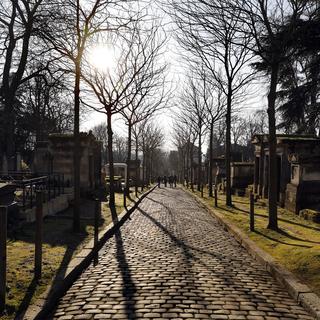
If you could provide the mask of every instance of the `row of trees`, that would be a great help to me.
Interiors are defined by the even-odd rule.
[[[108,142],[107,146],[112,186],[113,168],[113,120],[116,114],[124,118],[128,129],[127,161],[131,159],[132,135],[138,134],[137,124],[142,123],[158,110],[167,105],[170,95],[166,91],[166,65],[162,59],[166,36],[150,16],[145,20],[148,10],[141,11],[137,1],[118,0],[112,2],[105,0],[58,0],[53,2],[48,0],[3,0],[0,5],[0,73],[1,79],[0,96],[1,160],[5,158],[10,170],[14,168],[14,156],[20,145],[26,145],[37,139],[43,139],[51,130],[62,131],[73,128],[74,138],[74,183],[75,187],[74,216],[74,229],[79,230],[80,169],[79,142],[80,117],[84,114],[84,107],[90,107],[106,115]],[[177,26],[177,36],[190,70],[189,76],[179,102],[183,107],[176,134],[186,141],[186,154],[192,154],[196,141],[198,162],[201,163],[201,148],[207,131],[209,139],[209,158],[212,159],[212,147],[218,128],[224,128],[226,171],[226,204],[232,206],[230,174],[232,136],[236,140],[241,122],[235,118],[235,114],[253,80],[262,76],[268,79],[268,125],[270,156],[269,161],[269,227],[277,230],[276,180],[276,101],[283,117],[282,126],[286,131],[315,132],[319,124],[319,23],[319,2],[315,0],[289,0],[281,1],[251,0],[171,0],[161,5],[172,17]],[[90,48],[98,44],[119,47],[116,66],[103,71],[93,67],[88,58]],[[114,206],[114,196],[111,189],[110,204]],[[153,158],[151,150],[147,156],[151,164]],[[71,100],[73,107],[71,111],[68,105]],[[34,138],[28,138],[31,131]]]
[[[163,131],[154,121],[153,117],[150,117],[132,126],[132,136],[126,135],[125,137],[115,133],[113,137],[113,158],[114,162],[127,162],[128,164],[134,154],[134,160],[138,160],[142,159],[142,183],[150,184],[158,173],[163,171],[161,164],[165,166],[167,162],[165,153],[161,149],[163,146],[165,138]],[[108,132],[106,123],[101,123],[92,128],[93,133],[97,139],[103,142],[102,153],[103,164],[109,163],[108,154]],[[130,153],[130,157],[128,157],[129,149],[131,149]],[[160,161],[160,158],[164,158],[164,161]],[[135,175],[138,176],[138,171]]]
[[[186,86],[191,85],[191,88],[186,87],[181,96],[179,106],[176,113],[175,126],[176,129],[173,135],[173,142],[178,150],[178,154],[179,160],[175,170],[179,173],[180,180],[186,180],[187,184],[193,189],[195,183],[199,192],[203,183],[208,183],[209,195],[213,197],[213,167],[218,157],[225,153],[225,105],[222,99],[222,95],[215,96],[216,91],[208,85],[207,89],[208,95],[203,90],[202,83],[196,80],[191,82],[186,83]],[[242,159],[253,161],[253,148],[251,141],[253,135],[265,133],[267,129],[267,116],[265,110],[257,110],[253,114],[243,118],[240,113],[234,113],[232,117],[231,126],[230,130],[232,151],[234,153],[241,153]],[[205,175],[202,169],[205,167]],[[203,148],[207,145],[207,149]]]
[[[74,135],[74,230],[78,232],[80,225],[79,207],[80,203],[80,119],[89,107],[106,115],[108,160],[110,164],[110,205],[114,207],[113,174],[113,119],[116,114],[120,114],[126,121],[129,136],[126,161],[130,162],[132,134],[137,134],[137,125],[147,120],[158,110],[166,106],[167,100],[166,74],[167,66],[161,57],[165,44],[165,35],[161,31],[156,20],[152,17],[146,18],[147,7],[141,10],[137,1],[118,0],[110,2],[106,0],[71,1],[26,0],[6,1],[0,3],[0,65],[1,85],[0,89],[1,113],[1,157],[6,159],[9,170],[13,170],[15,153],[26,144],[26,140],[18,143],[22,131],[27,138],[30,132],[34,133],[34,140],[44,139],[48,133],[72,130]],[[94,67],[90,61],[90,50],[97,46],[114,46],[119,53],[112,68]],[[152,125],[148,124],[143,130],[151,130]]]
[[[320,11],[319,1],[310,0],[293,0],[277,1],[255,0],[231,0],[187,1],[171,0],[168,11],[172,16],[178,28],[177,39],[186,53],[186,58],[193,71],[195,63],[205,72],[194,73],[190,81],[194,82],[193,78],[197,78],[199,96],[202,96],[202,103],[198,103],[196,98],[192,98],[196,111],[194,117],[198,130],[186,135],[188,143],[192,147],[198,134],[199,161],[200,163],[201,145],[200,136],[204,127],[198,119],[208,99],[203,95],[203,73],[205,73],[208,81],[215,94],[213,107],[216,113],[220,105],[224,105],[223,112],[225,132],[226,190],[226,204],[231,207],[230,166],[232,127],[233,115],[254,79],[261,78],[267,79],[268,92],[267,101],[269,148],[269,228],[277,230],[276,173],[276,104],[279,100],[279,110],[283,117],[282,126],[288,130],[314,133],[318,129],[319,85],[319,43]],[[187,92],[193,92],[193,84]],[[186,128],[182,132],[189,132]]]
[[[45,47],[41,42],[39,34],[39,28],[46,23],[46,1],[9,1],[5,0],[0,3],[0,144],[0,164],[6,161],[10,170],[14,169],[15,162],[14,160],[16,151],[27,153],[32,149],[35,141],[43,139],[51,131],[60,132],[72,129],[72,114],[68,106],[71,102],[69,92],[67,88],[68,82],[64,71],[51,63],[56,59],[52,56],[50,48]]]
[[[121,55],[117,58],[115,69],[111,70],[96,70],[89,67],[83,72],[82,76],[86,84],[95,95],[99,102],[100,106],[91,106],[93,109],[106,115],[107,123],[108,149],[108,159],[110,175],[110,205],[114,207],[114,195],[113,186],[114,182],[113,155],[113,128],[112,130],[114,115],[119,114],[124,119],[128,134],[127,153],[126,161],[130,167],[132,148],[132,137],[134,129],[138,130],[137,125],[147,120],[162,108],[166,106],[167,99],[165,81],[165,75],[166,65],[159,62],[160,55],[163,48],[164,42],[159,36],[158,30],[157,26],[151,25],[148,31],[144,31],[138,20],[132,27],[126,39],[121,43]],[[143,129],[140,135],[137,132],[137,140],[141,136]],[[127,184],[126,191],[128,193],[129,186]]]

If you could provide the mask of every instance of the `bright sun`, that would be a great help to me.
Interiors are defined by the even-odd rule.
[[[114,70],[116,66],[116,53],[114,48],[110,46],[106,45],[97,45],[99,46],[92,47],[89,51],[89,63],[95,68],[100,71],[102,71],[109,72]]]

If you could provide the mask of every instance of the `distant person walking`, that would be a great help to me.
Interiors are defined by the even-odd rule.
[[[161,176],[158,176],[157,180],[158,184],[159,189],[160,188],[161,180]]]
[[[169,184],[172,189],[173,186],[173,176],[169,176]]]
[[[163,179],[165,187],[167,187],[167,177],[165,175]]]
[[[176,187],[177,183],[177,177],[175,174],[173,178],[174,187]]]

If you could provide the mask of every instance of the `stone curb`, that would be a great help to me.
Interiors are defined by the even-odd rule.
[[[101,231],[99,233],[99,239],[95,248],[94,245],[94,241],[92,238],[83,248],[70,262],[64,273],[56,276],[57,281],[54,285],[54,287],[50,286],[43,295],[32,304],[26,311],[25,315],[21,316],[17,315],[15,320],[41,320],[46,319],[57,303],[58,301],[65,293],[79,276],[90,264],[93,260],[95,256],[103,246],[127,220],[135,209],[136,209],[143,199],[157,187],[157,185],[141,195],[139,199],[118,215],[118,222],[114,225],[112,222]],[[48,295],[51,290],[50,297]]]
[[[249,253],[256,260],[275,278],[277,282],[281,284],[286,289],[293,299],[303,306],[315,319],[320,320],[320,297],[315,294],[308,286],[304,284],[292,273],[276,262],[274,258],[256,245],[250,238],[237,227],[230,222],[213,208],[211,208],[197,196],[189,191],[186,192],[195,199],[199,205],[214,216],[223,227],[227,231],[234,236],[234,237]]]

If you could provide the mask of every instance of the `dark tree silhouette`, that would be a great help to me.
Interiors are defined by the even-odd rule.
[[[38,35],[38,31],[43,22],[44,6],[47,2],[43,0],[37,0],[33,1],[27,0],[17,0],[17,1],[0,2],[0,54],[1,60],[0,68],[0,108],[3,104],[3,111],[1,115],[1,125],[5,134],[1,134],[1,158],[6,157],[9,171],[14,169],[15,149],[16,110],[19,105],[17,98],[17,93],[21,85],[30,79],[39,76],[40,72],[47,68],[47,64],[40,69],[32,69],[26,76],[26,71],[31,62],[48,50],[44,48],[35,40]],[[36,49],[30,47],[33,42],[38,44]]]
[[[284,2],[280,1],[250,0],[235,0],[230,8],[236,16],[240,16],[243,21],[247,26],[244,31],[250,34],[254,40],[251,50],[261,60],[254,64],[258,70],[266,72],[269,77],[268,108],[269,142],[269,194],[268,198],[269,206],[269,218],[268,229],[278,230],[277,207],[277,171],[276,148],[276,124],[275,109],[277,94],[277,88],[279,81],[279,72],[281,67],[293,53],[294,49],[292,45],[295,41],[295,33],[297,26],[297,22],[305,12],[308,1],[292,1]]]
[[[73,207],[74,211],[73,228],[76,233],[80,230],[80,129],[80,85],[83,61],[87,48],[92,40],[96,40],[98,35],[104,32],[114,33],[125,27],[130,23],[130,18],[123,18],[123,15],[117,15],[118,11],[116,8],[127,1],[123,0],[112,2],[104,0],[90,0],[83,4],[78,0],[57,0],[50,8],[50,18],[46,25],[42,31],[42,37],[60,54],[64,57],[67,62],[69,71],[74,75],[74,126],[73,130],[74,140],[74,182],[74,202]]]

